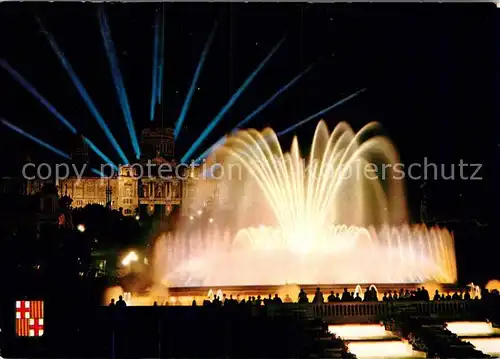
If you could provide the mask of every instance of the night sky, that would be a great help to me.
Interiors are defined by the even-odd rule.
[[[493,211],[495,159],[497,152],[495,95],[498,39],[496,25],[499,10],[492,4],[402,4],[398,5],[364,4],[208,4],[180,3],[176,4],[110,4],[105,6],[137,132],[148,125],[151,93],[153,35],[154,18],[157,11],[162,11],[165,18],[164,120],[173,123],[177,119],[205,43],[214,23],[218,21],[218,28],[189,111],[181,137],[176,145],[176,157],[180,158],[235,91],[282,37],[286,35],[286,41],[197,152],[199,154],[307,66],[316,63],[314,69],[252,121],[249,126],[259,128],[270,125],[277,130],[282,130],[365,86],[368,91],[323,116],[332,129],[340,120],[348,121],[356,131],[371,120],[380,121],[398,149],[404,163],[416,162],[457,163],[462,159],[467,163],[483,163],[483,181],[432,181],[428,184],[430,201],[440,219],[470,218],[489,223],[497,214]],[[133,152],[115,91],[99,28],[96,4],[36,4],[3,2],[0,11],[1,55],[27,79],[80,131],[87,135],[112,159],[119,163],[119,158],[83,101],[40,30],[35,18],[39,17],[70,61],[110,128],[129,158],[133,158]],[[0,116],[70,153],[78,140],[5,71],[0,68]],[[38,161],[55,158],[50,153],[9,130],[1,128],[0,159],[5,165],[2,171],[10,171],[28,155]],[[413,217],[417,220],[421,193],[419,181],[409,181],[408,196]],[[311,139],[317,120],[297,129],[304,149]],[[287,148],[292,138],[284,136],[283,141]],[[96,164],[100,160],[92,153],[92,159]]]

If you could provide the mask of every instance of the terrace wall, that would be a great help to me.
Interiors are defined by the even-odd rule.
[[[280,358],[300,357],[307,352],[307,334],[303,329],[303,317],[320,317],[328,323],[376,322],[402,311],[411,311],[419,315],[431,315],[445,319],[472,317],[484,318],[496,309],[481,301],[446,301],[442,302],[413,302],[331,303],[319,305],[286,304],[259,308],[239,305],[230,308],[198,307],[130,307],[122,309],[105,307],[87,308],[69,307],[62,304],[46,303],[45,316],[45,332],[43,338],[15,338],[15,305],[11,303],[10,315],[4,310],[1,326],[2,330],[0,347],[2,357],[49,357],[124,358],[181,357],[185,358],[232,357],[257,357]]]

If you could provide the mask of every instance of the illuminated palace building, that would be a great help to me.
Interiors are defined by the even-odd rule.
[[[155,111],[158,115],[150,127],[144,129],[141,134],[141,144],[142,156],[139,162],[143,165],[144,176],[138,179],[138,169],[133,166],[120,166],[118,175],[105,179],[95,176],[85,176],[80,179],[76,178],[70,178],[60,181],[58,185],[60,196],[69,196],[72,200],[72,207],[83,207],[89,204],[109,205],[113,209],[122,211],[124,215],[135,215],[139,212],[162,217],[169,214],[176,207],[181,207],[184,216],[196,209],[190,209],[190,197],[194,196],[195,181],[194,176],[184,179],[184,177],[162,172],[162,178],[158,176],[158,166],[162,164],[169,164],[175,169],[173,129],[169,126],[163,126],[161,119],[161,111]],[[84,144],[73,153],[73,162],[88,163],[88,150]],[[152,176],[148,177],[146,164],[149,160],[152,164],[151,169]],[[169,168],[167,165],[162,168]]]

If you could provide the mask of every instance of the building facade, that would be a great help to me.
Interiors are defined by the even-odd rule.
[[[129,166],[120,166],[118,174],[108,179],[92,176],[85,176],[81,178],[70,178],[59,181],[60,196],[66,195],[72,199],[72,207],[83,207],[89,204],[97,204],[109,207],[116,210],[121,210],[124,215],[149,214],[147,215],[167,216],[177,207],[182,208],[182,214],[187,215],[191,212],[196,211],[198,204],[192,199],[197,196],[196,188],[198,181],[192,169],[181,167],[179,171],[174,169],[178,166],[175,160],[175,142],[172,128],[164,126],[160,118],[152,122],[152,126],[143,130],[141,134],[141,145],[142,155],[140,161],[142,168],[142,177],[135,165]],[[81,147],[75,153],[80,161],[88,158],[87,147]],[[166,169],[160,177],[158,172],[161,168]],[[145,172],[149,165],[150,173]]]
[[[77,178],[71,177],[59,182],[59,190],[60,196],[69,196],[72,200],[72,208],[84,207],[90,204],[96,204],[109,207],[116,210],[121,209],[124,215],[135,215],[139,204],[138,197],[138,180],[129,166],[122,166],[119,170],[119,174],[111,178],[92,177],[88,176]]]
[[[175,158],[175,146],[173,130],[167,123],[165,127],[161,117],[161,110],[156,109],[157,117],[150,126],[142,131],[140,140],[142,154],[139,162],[142,166],[142,176],[137,165],[119,166],[119,172],[109,178],[98,177],[90,171],[88,146],[82,138],[77,148],[72,151],[71,162],[79,167],[86,165],[87,173],[80,177],[70,177],[66,179],[61,179],[55,184],[60,198],[65,196],[71,199],[71,208],[81,208],[91,204],[106,206],[115,210],[121,210],[124,215],[146,214],[150,215],[167,216],[177,207],[181,210],[181,214],[187,216],[196,213],[201,207],[206,206],[207,186],[200,186],[199,168],[194,168],[176,163]],[[0,178],[0,194],[12,193],[29,196],[40,193],[46,181],[11,178]],[[216,192],[214,188],[213,193],[208,190],[208,196],[212,201]],[[163,171],[159,173],[162,167],[170,169],[170,173]],[[144,170],[151,166],[151,175]],[[206,183],[210,186],[214,184]]]

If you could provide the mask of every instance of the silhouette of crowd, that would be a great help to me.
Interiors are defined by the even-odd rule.
[[[383,293],[382,298],[379,298],[379,294],[374,286],[370,286],[365,289],[363,293],[359,291],[349,292],[347,288],[344,288],[342,293],[331,291],[326,300],[327,303],[346,302],[376,302],[380,300],[384,302],[399,301],[441,301],[450,300],[454,301],[463,300],[495,299],[500,300],[499,292],[496,290],[491,291],[483,290],[480,295],[476,293],[471,294],[470,287],[464,290],[456,291],[452,294],[448,292],[443,293],[436,289],[432,298],[427,289],[423,286],[414,290],[403,288],[398,291],[388,291]],[[201,304],[204,306],[228,307],[237,305],[264,306],[273,304],[292,303],[294,302],[290,296],[286,294],[283,300],[276,292],[274,295],[270,294],[264,298],[259,295],[241,299],[239,294],[234,299],[232,295],[226,296],[226,294],[218,295],[205,299]],[[324,304],[325,300],[320,288],[316,288],[312,302],[309,301],[308,295],[302,287],[298,295],[297,303],[302,304]],[[120,295],[118,302],[111,298],[110,307],[125,307],[126,303]],[[191,306],[197,306],[198,304],[194,298]],[[180,303],[174,300],[173,305]],[[159,306],[155,300],[154,306]],[[169,305],[168,300],[164,305]]]
[[[243,298],[241,300],[239,294],[235,299],[231,294],[228,299],[225,293],[220,299],[219,296],[215,295],[211,302],[208,298],[203,301],[203,306],[223,306],[228,307],[238,305],[252,305],[257,306],[275,304],[282,304],[283,301],[276,292],[273,297],[270,293],[267,298],[262,299],[262,298],[259,294],[257,297],[253,296],[249,296],[247,299]],[[292,302],[290,297],[287,294],[284,301],[287,303]],[[195,306],[197,305],[196,300],[193,300],[192,305]]]
[[[109,304],[109,307],[113,307],[122,308],[126,307],[127,305],[125,301],[122,296],[123,295],[120,295],[118,301],[116,301],[116,303],[114,298],[112,298]]]
[[[416,290],[412,291],[404,288],[400,289],[399,294],[397,291],[389,292],[384,292],[382,299],[384,301],[402,300],[423,301],[429,301],[430,297],[429,293],[426,288],[422,286],[421,288],[417,288]]]

